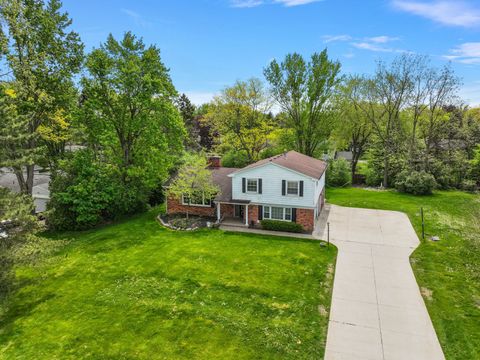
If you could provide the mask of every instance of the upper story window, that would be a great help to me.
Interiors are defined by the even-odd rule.
[[[293,195],[298,196],[299,194],[299,182],[297,181],[287,181],[287,195]]]
[[[253,193],[257,193],[258,191],[258,179],[247,179],[247,192]]]

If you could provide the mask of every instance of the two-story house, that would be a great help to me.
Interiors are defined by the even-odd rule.
[[[235,218],[246,226],[257,226],[262,219],[268,219],[295,222],[301,224],[306,232],[313,232],[316,220],[324,206],[326,162],[302,154],[294,151],[290,151],[257,162],[241,169],[220,167],[220,158],[210,158],[210,166],[213,181],[220,187],[220,193],[212,200],[199,197],[194,203],[188,199],[167,198],[167,212],[171,214],[188,212],[192,214],[215,217],[220,221],[225,218]]]

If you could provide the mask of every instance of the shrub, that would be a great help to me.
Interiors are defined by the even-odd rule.
[[[294,222],[281,221],[275,220],[261,220],[261,224],[262,228],[266,230],[291,232],[298,233],[300,233],[304,231],[304,230],[302,225]]]
[[[462,181],[461,185],[461,189],[465,191],[472,192],[473,192],[477,191],[478,187],[476,181],[467,179],[466,179]]]
[[[436,185],[435,178],[430,174],[423,171],[413,171],[405,170],[397,175],[396,179],[395,186],[397,190],[404,193],[408,193],[418,195],[427,195],[431,194]]]
[[[365,182],[367,186],[374,187],[379,186],[382,182],[383,178],[382,174],[380,174],[372,168],[369,167],[365,169]]]
[[[350,164],[346,159],[340,158],[341,159],[336,159],[330,162],[329,167],[327,171],[327,186],[338,187],[349,186],[351,183],[351,168]]]

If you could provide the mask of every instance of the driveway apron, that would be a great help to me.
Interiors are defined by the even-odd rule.
[[[418,238],[407,216],[399,212],[352,208],[330,205],[319,222],[316,235],[323,239],[327,238],[325,222],[330,222],[330,239],[338,248],[338,252],[327,340],[325,359],[359,360],[368,359],[402,360],[445,359],[410,265],[409,256],[419,244]]]

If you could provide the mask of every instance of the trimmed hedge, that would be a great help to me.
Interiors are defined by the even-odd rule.
[[[300,233],[304,231],[304,230],[302,225],[294,222],[281,221],[275,220],[261,220],[261,224],[262,228],[266,230],[291,232],[298,233]]]

